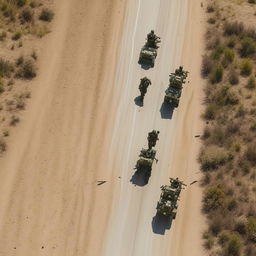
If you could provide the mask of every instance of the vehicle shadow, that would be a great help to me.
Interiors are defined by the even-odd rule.
[[[141,96],[137,96],[134,100],[135,104],[140,107],[144,107],[142,106],[144,105],[141,99]]]
[[[140,186],[142,187],[148,184],[150,176],[151,176],[151,169],[150,171],[146,169],[142,169],[144,168],[140,169],[139,171],[135,171],[135,172],[131,178],[130,181],[133,185]]]
[[[161,117],[163,119],[172,119],[173,113],[174,112],[174,108],[175,107],[171,106],[165,102],[163,102],[160,109]]]
[[[161,235],[164,235],[166,230],[171,228],[172,224],[172,218],[167,216],[164,216],[156,214],[152,219],[152,229],[153,233]]]
[[[141,63],[138,62],[138,63],[141,67],[141,68],[145,70],[149,70],[150,68],[154,68],[150,65],[149,65]]]

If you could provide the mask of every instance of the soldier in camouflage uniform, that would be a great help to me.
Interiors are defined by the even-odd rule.
[[[150,79],[146,78],[148,77],[143,77],[145,78],[142,78],[140,83],[139,88],[141,94],[140,98],[141,96],[141,100],[143,104],[145,94],[147,93],[147,89],[150,84],[151,86],[151,82]]]
[[[152,31],[147,35],[147,46],[150,47],[157,49],[158,48],[157,43],[161,42],[160,41],[160,37],[157,37],[154,32],[154,30],[150,30]]]
[[[160,132],[155,130],[152,130],[154,131],[148,133],[148,148],[151,149],[155,146],[158,139],[159,139],[158,136]]]

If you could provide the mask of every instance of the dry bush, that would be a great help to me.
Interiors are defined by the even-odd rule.
[[[214,67],[210,77],[210,81],[214,84],[215,83],[220,83],[222,81],[224,69],[222,65],[220,64],[216,64],[215,67]]]
[[[22,33],[19,31],[18,31],[14,33],[12,37],[12,40],[16,41],[20,39],[22,37]]]
[[[240,22],[240,23],[236,21],[234,22],[226,22],[224,25],[224,35],[228,36],[235,35],[242,35],[244,31],[244,24]]]
[[[218,106],[216,104],[212,103],[213,104],[208,104],[205,109],[205,111],[203,115],[203,118],[207,120],[214,120],[216,118],[218,111]]]
[[[11,116],[10,124],[11,126],[15,126],[20,120],[19,117],[15,116],[17,115],[12,115],[14,116]]]
[[[228,80],[229,78],[229,83],[232,85],[237,85],[239,82],[239,76],[237,72],[236,73],[235,69],[231,69],[229,73]]]
[[[22,24],[27,23],[29,23],[33,21],[33,17],[34,15],[32,11],[28,6],[27,8],[23,9],[20,14],[19,17]]]
[[[14,65],[9,61],[5,60],[1,58],[0,59],[0,76],[3,77],[10,77],[12,72],[14,72]]]
[[[214,101],[217,105],[222,106],[230,105],[234,105],[239,103],[239,98],[236,92],[231,88],[229,86],[225,86],[221,85],[217,90],[214,95],[213,98]]]
[[[237,42],[238,41],[237,36],[233,35],[229,37],[226,44],[229,48],[234,48],[236,46]]]
[[[220,166],[227,162],[229,158],[229,153],[228,155],[227,151],[222,148],[215,146],[210,146],[201,151],[199,158],[199,162],[200,160],[202,170],[206,171],[216,169]]]
[[[256,82],[254,76],[251,76],[248,81],[246,85],[246,89],[247,88],[251,90],[255,89],[256,86]]]
[[[256,52],[256,44],[255,40],[249,37],[246,37],[242,39],[241,44],[240,53],[241,57],[248,57],[252,55]]]
[[[250,144],[244,154],[245,159],[247,159],[251,164],[256,165],[256,143],[252,143],[254,144]]]
[[[50,10],[46,8],[44,8],[41,12],[39,16],[39,19],[44,21],[49,22],[53,19],[54,15],[54,13]]]
[[[3,138],[0,138],[0,153],[2,153],[6,151],[7,147],[6,143]]]
[[[215,211],[223,207],[224,203],[225,195],[224,190],[219,186],[213,185],[215,186],[210,186],[204,191],[203,196],[203,211],[208,213],[212,211]]]
[[[25,60],[20,66],[16,73],[16,77],[18,78],[27,79],[33,79],[36,75],[36,70],[35,63],[31,60]]]
[[[211,72],[214,64],[212,60],[209,56],[205,55],[204,55],[202,60],[202,64],[201,73],[203,77],[207,77]]]
[[[216,6],[212,4],[209,4],[207,7],[207,12],[210,13],[214,12],[216,8]]]

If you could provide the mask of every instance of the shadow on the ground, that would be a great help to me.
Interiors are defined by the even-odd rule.
[[[154,68],[150,65],[149,65],[141,63],[138,62],[138,63],[141,67],[141,68],[145,70],[149,70],[150,68]]]
[[[165,216],[157,214],[152,218],[152,229],[153,233],[161,235],[164,235],[166,230],[171,228],[172,222],[172,218],[170,217]]]
[[[130,182],[134,185],[143,187],[141,186],[143,186],[147,185],[150,177],[151,175],[151,170],[150,170],[146,168],[141,168],[138,172],[136,168],[136,170],[131,179],[130,178]]]
[[[163,119],[172,119],[173,114],[174,110],[174,107],[169,104],[165,102],[163,102],[160,109],[161,117]]]
[[[142,107],[144,105],[141,99],[141,96],[137,96],[134,100],[135,104],[140,107]]]

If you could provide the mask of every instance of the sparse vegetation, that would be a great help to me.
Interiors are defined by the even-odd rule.
[[[213,0],[208,2],[211,8],[206,7],[208,28],[206,34],[206,49],[202,61],[201,74],[206,79],[205,94],[205,109],[202,117],[207,123],[202,138],[203,145],[198,159],[203,173],[203,177],[201,183],[204,188],[202,204],[202,210],[207,215],[208,228],[203,235],[205,249],[209,250],[209,255],[236,256],[249,256],[256,255],[256,200],[255,196],[256,190],[255,182],[256,178],[256,144],[254,140],[256,129],[255,119],[256,115],[256,75],[256,33],[255,24],[245,24],[245,19],[241,19],[234,10],[248,4],[244,1],[219,1]],[[255,16],[250,18],[255,21]]]
[[[39,52],[35,51],[31,51],[31,46],[29,42],[32,38],[36,43],[37,38],[40,38],[50,32],[50,27],[49,23],[53,19],[54,15],[53,11],[49,9],[47,1],[27,0],[0,0],[0,19],[1,23],[0,30],[0,42],[2,50],[2,55],[0,58],[0,104],[1,118],[0,127],[2,134],[0,137],[0,153],[4,152],[7,148],[6,143],[8,142],[7,138],[12,130],[9,126],[16,126],[20,120],[20,113],[26,106],[26,100],[31,97],[28,87],[29,84],[22,80],[31,80],[36,76],[37,70],[37,61]],[[33,43],[35,49],[37,49],[37,45]],[[21,55],[21,52],[26,53],[25,56]],[[9,55],[4,56],[4,52]]]

